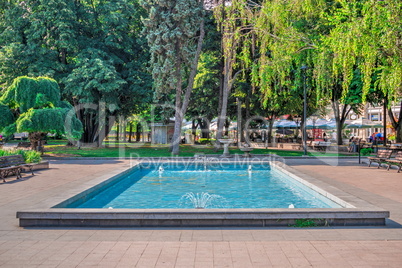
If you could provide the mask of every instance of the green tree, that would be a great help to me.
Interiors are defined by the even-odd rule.
[[[118,116],[125,117],[143,110],[152,100],[151,78],[146,69],[149,55],[145,39],[141,35],[142,27],[141,16],[145,16],[145,11],[136,0],[92,1],[86,0],[68,1],[58,0],[40,0],[38,1],[9,1],[0,17],[0,83],[6,89],[15,78],[22,75],[51,77],[59,81],[63,96],[72,104],[77,106],[77,115],[85,127],[81,142],[100,145]]]
[[[80,139],[82,132],[82,124],[74,115],[74,109],[67,103],[60,100],[60,89],[56,81],[52,79],[44,77],[33,78],[25,77],[17,77],[0,99],[1,102],[8,106],[1,105],[0,113],[2,117],[6,118],[0,129],[6,129],[7,131],[28,132],[31,143],[32,149],[36,149],[40,144],[41,140],[45,137],[47,133],[64,134],[70,139]]]
[[[255,46],[259,49],[255,61],[249,56],[242,59],[248,61],[251,66],[251,74],[253,83],[259,90],[264,108],[271,114],[270,118],[273,119],[278,115],[287,113],[301,116],[303,112],[303,102],[307,101],[307,117],[316,112],[319,107],[316,96],[316,86],[313,79],[313,71],[315,67],[314,60],[316,56],[317,39],[320,33],[320,25],[316,24],[320,13],[320,6],[322,1],[292,1],[286,2],[273,0],[264,2],[249,15],[255,37]],[[304,96],[304,77],[306,82],[307,92]],[[305,123],[302,119],[301,125],[303,128]],[[302,66],[309,67],[303,71]]]
[[[217,136],[218,141],[223,135],[223,131],[224,125],[227,120],[228,102],[232,88],[238,75],[242,73],[240,72],[249,66],[247,64],[241,67],[237,66],[239,53],[249,55],[250,39],[250,21],[249,21],[252,8],[248,5],[247,1],[241,0],[228,1],[224,0],[219,0],[214,10],[214,14],[220,31],[222,35],[221,45],[223,66],[222,71],[221,91],[220,95],[219,110]],[[240,53],[239,50],[241,47],[245,48]],[[248,61],[243,61],[244,63],[248,63]]]
[[[307,111],[307,116],[317,112],[330,101],[332,106],[337,124],[339,138],[337,143],[342,144],[341,134],[343,124],[351,109],[358,110],[362,102],[362,82],[358,83],[360,76],[355,76],[353,72],[358,72],[358,58],[354,55],[349,55],[344,51],[352,50],[351,43],[344,40],[340,41],[342,33],[350,29],[347,25],[359,16],[358,5],[355,1],[328,1],[316,0],[302,1],[298,0],[285,2],[273,0],[264,2],[248,15],[252,23],[253,32],[255,32],[259,56],[252,64],[253,83],[260,89],[265,107],[272,111],[281,97],[290,100],[285,106],[290,106],[288,110],[301,109],[295,114],[302,115],[301,104],[304,100],[303,87],[304,74],[306,78],[307,90],[306,101],[308,106]],[[248,56],[242,60],[250,62],[252,57]],[[302,65],[308,67],[305,71],[301,70]],[[300,125],[305,126],[303,120]],[[266,107],[268,103],[272,108]]]
[[[380,91],[373,95],[384,98],[376,101],[378,104],[382,103],[384,107],[388,107],[389,118],[393,126],[396,130],[396,142],[402,142],[402,117],[396,118],[391,109],[390,105],[395,102],[399,102],[402,94],[402,25],[402,2],[397,0],[381,1],[368,0],[361,3],[361,19],[355,21],[351,28],[353,33],[359,33],[358,44],[354,46],[353,52],[357,54],[362,60],[359,62],[359,66],[362,71],[364,84],[363,91],[364,98],[373,92],[369,91],[372,87],[376,91]],[[347,41],[353,38],[349,33]],[[402,101],[400,106],[402,107]]]
[[[160,1],[153,0],[149,1],[142,1],[143,7],[149,11],[149,18],[144,19],[144,23],[151,54],[151,66],[157,100],[165,94],[175,91],[175,125],[171,148],[172,154],[177,155],[179,152],[179,147],[182,121],[187,110],[197,68],[198,60],[201,52],[202,44],[204,37],[204,21],[203,2],[196,0],[162,0]],[[198,42],[194,41],[197,36],[198,33]],[[183,91],[183,84],[186,88]]]
[[[201,138],[210,138],[209,133],[210,124],[213,118],[217,117],[220,111],[218,108],[219,103],[219,99],[221,71],[222,66],[220,46],[221,44],[221,35],[217,30],[217,26],[212,15],[208,11],[205,22],[205,30],[206,34],[202,52],[199,60],[197,74],[194,83],[194,88],[186,116],[186,118],[193,121],[193,135],[196,135],[196,128],[201,128]]]

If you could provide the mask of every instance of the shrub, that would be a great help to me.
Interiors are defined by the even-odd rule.
[[[373,151],[373,149],[371,148],[364,148],[360,150],[361,155],[366,156],[366,155],[370,155]]]
[[[211,145],[214,140],[215,142],[215,139],[200,138],[198,141],[199,144],[206,144]]]
[[[17,155],[19,154],[23,156],[25,162],[28,163],[37,163],[41,161],[41,153],[36,151],[30,150],[23,150],[20,149],[16,150],[0,150],[0,156]]]
[[[41,153],[37,151],[33,150],[22,150],[23,152],[23,154],[22,154],[26,163],[37,163],[41,161]]]

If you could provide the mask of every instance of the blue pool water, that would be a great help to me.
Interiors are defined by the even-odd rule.
[[[291,207],[300,208],[340,208],[341,206],[307,187],[274,167],[239,166],[227,165],[223,169],[221,165],[217,167],[192,166],[180,167],[166,167],[162,170],[158,170],[158,167],[142,168],[133,170],[124,176],[118,178],[90,194],[71,203],[66,207],[83,208],[133,208],[142,209],[193,208],[197,207],[208,208],[287,208]]]

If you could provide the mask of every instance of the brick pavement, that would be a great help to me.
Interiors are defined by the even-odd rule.
[[[402,194],[402,175],[393,170],[378,169],[356,164],[356,160],[343,160],[336,166],[326,165],[321,162],[309,159],[292,159],[285,162],[296,169],[361,198],[375,205],[391,211],[391,217],[386,226],[382,227],[274,228],[127,228],[123,229],[33,228],[19,228],[15,214],[17,210],[32,208],[47,201],[59,192],[75,187],[118,167],[129,165],[128,161],[117,160],[101,161],[51,161],[51,169],[36,172],[35,176],[24,175],[22,180],[8,179],[6,183],[0,183],[0,267],[167,267],[338,267],[402,267]]]

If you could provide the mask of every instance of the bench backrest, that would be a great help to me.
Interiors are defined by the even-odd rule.
[[[19,142],[17,146],[18,147],[28,148],[31,147],[31,143],[29,142]]]
[[[3,159],[4,157],[6,161],[8,165],[9,166],[14,166],[21,165],[25,164],[25,162],[22,155],[12,155],[8,156],[4,156]]]
[[[395,157],[395,160],[402,161],[402,151],[398,151]]]
[[[0,168],[8,167],[9,166],[6,159],[4,157],[0,157]]]
[[[378,150],[377,155],[378,158],[383,158],[387,159],[391,157],[392,154],[392,150]]]
[[[320,141],[319,144],[319,146],[330,146],[331,144],[331,142]]]

